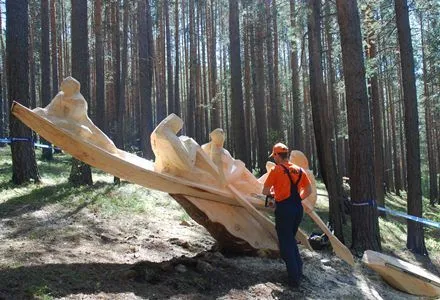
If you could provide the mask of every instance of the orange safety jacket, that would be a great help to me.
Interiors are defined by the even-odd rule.
[[[272,188],[271,191],[276,201],[280,202],[289,198],[291,194],[291,184],[289,178],[287,177],[286,170],[280,165],[275,165],[270,171],[266,180],[264,184],[264,187]],[[282,165],[288,168],[290,177],[291,177],[292,181],[297,187],[299,195],[303,195],[302,191],[306,190],[311,184],[306,172],[300,167],[290,162],[282,163]]]

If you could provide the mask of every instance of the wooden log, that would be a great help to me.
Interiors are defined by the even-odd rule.
[[[226,204],[204,200],[199,198],[181,195],[178,195],[170,194],[185,210],[191,218],[201,225],[205,227],[210,234],[215,238],[221,251],[229,253],[238,253],[257,254],[259,249],[264,249],[265,253],[271,256],[279,256],[278,245],[265,235],[265,229],[257,222],[253,219],[249,219],[247,211],[243,208],[232,207]],[[225,219],[230,220],[230,222],[224,222]],[[248,230],[251,226],[252,230]]]
[[[390,285],[397,289],[410,294],[421,296],[436,297],[440,297],[440,278],[437,276],[420,267],[390,256],[370,250],[364,252],[362,260],[367,266],[374,270]]]

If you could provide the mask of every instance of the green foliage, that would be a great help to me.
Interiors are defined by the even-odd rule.
[[[268,149],[272,149],[273,145],[274,145],[279,142],[286,143],[285,140],[285,138],[283,132],[278,131],[270,129],[269,128],[268,141],[268,146],[267,144]]]
[[[35,286],[30,288],[26,290],[27,295],[33,299],[44,300],[50,300],[54,299],[52,295],[51,296],[51,291],[47,285],[43,285],[45,286]]]

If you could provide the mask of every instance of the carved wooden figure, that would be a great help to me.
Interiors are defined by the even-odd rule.
[[[209,156],[216,166],[218,171],[221,182],[224,186],[230,184],[236,188],[243,194],[259,193],[262,189],[262,185],[246,167],[244,163],[240,160],[234,159],[229,152],[229,151],[223,148],[225,140],[225,135],[223,129],[217,128],[210,133],[210,137],[211,141],[209,143],[202,145],[203,151]]]
[[[313,209],[316,203],[317,199],[317,195],[316,180],[313,173],[309,168],[309,165],[308,160],[304,153],[298,150],[293,150],[291,152],[289,160],[293,163],[304,169],[307,173],[307,175],[311,182],[312,186],[312,193],[307,198],[303,200],[303,205],[307,205],[310,209]]]
[[[87,115],[88,106],[86,101],[80,92],[80,83],[72,77],[66,77],[61,84],[61,90],[45,108],[35,108],[33,111],[37,114],[45,118],[55,124],[56,126],[71,132],[79,136],[88,142],[96,145],[101,148],[106,150],[111,153],[116,153],[117,149],[112,141],[97,127],[93,123]]]

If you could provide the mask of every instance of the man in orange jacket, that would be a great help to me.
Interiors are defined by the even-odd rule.
[[[305,170],[289,162],[289,151],[287,146],[281,143],[278,143],[273,146],[273,150],[271,156],[276,164],[270,171],[264,185],[262,193],[266,195],[273,195],[276,201],[275,216],[276,229],[278,238],[281,257],[285,261],[288,274],[289,285],[293,287],[298,287],[302,274],[302,265],[303,265],[295,238],[299,225],[302,219],[304,210],[301,201],[309,196],[312,191],[311,183]]]

